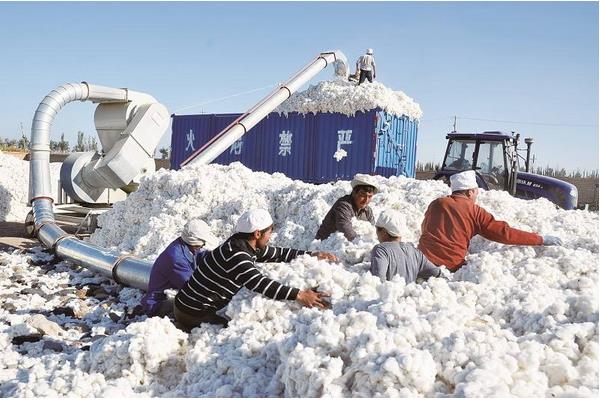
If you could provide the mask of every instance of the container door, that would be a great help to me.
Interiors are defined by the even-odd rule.
[[[378,111],[376,121],[377,143],[376,141],[375,173],[388,177],[394,175],[400,175],[414,178],[416,171],[416,153],[417,121],[411,120],[407,116],[400,117],[389,114],[383,111]]]
[[[307,176],[307,169],[311,158],[310,145],[310,118],[297,113],[291,113],[286,116],[273,113],[260,122],[260,133],[256,136],[257,150],[262,156],[258,169],[269,173],[280,172],[293,179],[300,179],[304,180]]]
[[[374,130],[375,124],[373,112],[358,112],[352,117],[337,113],[322,113],[315,116],[313,136],[313,149],[312,153],[314,157],[312,173],[308,180],[314,182],[326,182],[338,180],[349,180],[357,173],[373,173],[373,167],[375,134]]]
[[[231,146],[215,159],[213,162],[218,164],[227,165],[233,162],[240,162],[252,170],[259,170],[261,153],[257,151],[256,145],[257,139],[260,135],[261,127],[261,123],[259,123],[240,138],[234,142]],[[213,114],[211,121],[211,138],[215,136],[241,116],[243,114]]]
[[[171,142],[171,169],[180,169],[181,163],[191,155],[195,151],[208,141],[211,136],[211,119],[212,115],[191,115],[187,116],[173,116]]]

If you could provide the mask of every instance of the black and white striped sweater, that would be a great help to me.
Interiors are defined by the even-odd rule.
[[[246,241],[242,239],[231,237],[221,245],[196,262],[196,267],[191,277],[184,287],[179,291],[175,299],[175,303],[180,310],[192,315],[205,311],[213,312],[226,306],[235,294],[243,287],[271,298],[278,300],[295,300],[299,289],[283,285],[264,276],[255,266],[255,262],[288,262],[306,252],[301,250],[268,246],[263,250],[253,250]]]

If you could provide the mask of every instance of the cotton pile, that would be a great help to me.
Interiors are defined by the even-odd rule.
[[[24,222],[27,214],[32,209],[27,206],[28,199],[29,177],[29,162],[21,160],[15,157],[6,154],[0,151],[0,192],[0,222]],[[57,189],[61,163],[51,163],[50,167],[52,194],[56,193]]]
[[[315,85],[311,85],[307,90],[295,93],[275,110],[275,112],[286,114],[290,112],[297,112],[301,114],[335,112],[351,116],[355,115],[357,111],[367,111],[378,107],[391,114],[400,116],[405,115],[412,119],[420,119],[423,114],[418,103],[401,91],[395,91],[378,82],[365,83],[358,86],[354,83],[340,80],[322,81]]]
[[[272,213],[276,228],[272,244],[333,251],[343,260],[335,265],[303,255],[289,264],[264,264],[264,273],[286,284],[302,288],[317,286],[332,293],[333,309],[325,311],[302,308],[296,303],[274,301],[242,289],[226,310],[232,321],[224,331],[207,325],[195,330],[174,354],[185,354],[172,369],[182,372],[178,381],[166,386],[162,377],[174,372],[149,373],[154,378],[126,388],[134,392],[178,396],[489,396],[589,396],[598,395],[598,296],[597,273],[598,245],[598,215],[584,211],[562,211],[546,200],[523,201],[498,191],[483,192],[478,201],[491,212],[517,228],[560,236],[566,244],[562,247],[506,246],[475,237],[465,266],[455,274],[407,286],[401,278],[385,283],[368,273],[370,250],[376,242],[374,228],[364,221],[354,223],[360,237],[350,244],[339,233],[322,242],[312,240],[321,220],[335,200],[350,191],[349,181],[317,186],[291,180],[282,175],[253,172],[239,164],[187,167],[179,171],[159,171],[142,182],[138,191],[100,218],[101,229],[90,238],[96,244],[152,259],[178,235],[187,218],[202,217],[222,240],[229,236],[237,216],[250,207],[264,207]],[[420,223],[429,201],[449,193],[448,187],[439,182],[394,177],[377,179],[382,190],[371,203],[376,215],[385,208],[399,209],[407,218],[406,241],[416,241],[420,233]],[[129,350],[143,329],[131,327]],[[155,323],[156,317],[137,324]]]

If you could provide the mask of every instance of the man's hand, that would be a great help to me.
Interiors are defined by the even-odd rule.
[[[331,307],[330,303],[324,298],[330,297],[330,294],[325,292],[320,292],[309,289],[307,290],[303,290],[299,292],[296,298],[296,301],[299,302],[302,306],[311,308],[316,307],[323,309]]]
[[[546,246],[561,246],[562,244],[562,240],[558,237],[550,235],[546,235],[544,236],[543,237],[543,245]]]
[[[333,262],[339,262],[339,259],[333,254],[325,252],[317,251],[318,252],[313,252],[310,254],[320,260],[325,260]]]

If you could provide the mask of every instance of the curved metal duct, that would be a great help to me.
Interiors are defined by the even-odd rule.
[[[54,199],[51,188],[49,163],[50,147],[50,129],[56,115],[66,104],[79,100],[105,103],[116,102],[128,102],[128,90],[103,87],[82,82],[65,84],[51,91],[40,104],[35,112],[32,125],[30,150],[31,150],[29,194],[37,237],[48,248],[52,248],[59,257],[108,276],[123,284],[145,290],[147,289],[152,263],[129,256],[121,255],[80,240],[62,230],[55,222],[53,208]]]
[[[52,248],[59,257],[113,278],[119,283],[147,291],[152,263],[140,259],[130,255],[119,254],[80,240],[62,230],[55,222],[53,208],[54,201],[50,183],[49,157],[50,153],[50,129],[56,115],[66,104],[75,101],[89,101],[101,103],[124,103],[130,100],[128,90],[98,86],[83,82],[62,85],[50,92],[39,105],[34,115],[31,134],[31,149],[29,196],[32,207],[35,233],[44,246]],[[340,50],[323,53],[293,76],[286,84],[280,86],[219,134],[203,148],[191,156],[185,163],[209,163],[309,80],[331,63],[336,63],[336,75],[347,76],[348,68],[346,58]],[[149,96],[135,92],[131,92],[132,96]]]

